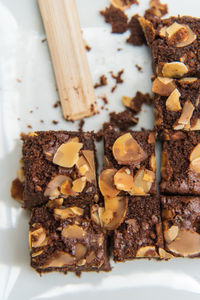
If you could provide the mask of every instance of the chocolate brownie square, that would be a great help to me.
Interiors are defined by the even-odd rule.
[[[164,237],[165,249],[171,256],[192,257],[200,257],[200,197],[178,196],[161,196],[163,225]]]
[[[134,131],[118,132],[111,127],[105,132],[104,139],[104,167],[99,177],[99,185],[101,192],[104,197],[112,197],[124,195],[137,195],[144,196],[150,194],[156,194],[156,168],[155,145],[156,134],[152,131]]]
[[[161,175],[160,192],[164,194],[194,195],[200,195],[200,132],[198,131],[189,132],[185,131],[179,131],[165,130],[161,137],[163,139],[162,152],[161,171]]]
[[[79,274],[82,271],[110,271],[107,243],[107,236],[101,228],[99,219],[94,214],[95,210],[91,206],[91,212],[89,207],[83,209],[83,208],[75,206],[69,206],[63,198],[58,198],[50,201],[45,205],[32,209],[31,213],[29,237],[31,261],[31,266],[37,271],[41,273],[45,272],[58,271],[63,272],[74,271]]]
[[[98,201],[98,191],[96,183],[96,161],[95,154],[94,137],[93,133],[85,132],[49,131],[44,132],[40,131],[34,132],[22,136],[23,144],[23,159],[25,180],[24,187],[24,204],[26,208],[30,208],[45,204],[48,199],[53,199],[63,197],[70,203],[74,205],[84,205],[91,204]]]
[[[200,130],[200,102],[199,104],[200,96],[200,80],[197,78],[183,78],[178,80],[160,77],[159,77],[154,80],[153,87],[153,92],[157,94],[154,96],[155,113],[155,126],[157,130],[169,129],[178,130]]]
[[[164,251],[163,246],[162,225],[161,221],[160,208],[160,203],[158,198],[154,196],[149,197],[129,197],[128,202],[128,207],[126,215],[122,224],[114,231],[113,242],[113,255],[116,262],[128,260],[138,258],[155,258],[160,259],[160,254],[162,255]]]
[[[148,44],[152,51],[154,73],[159,76],[174,78],[179,78],[185,76],[195,76],[200,77],[200,19],[187,16],[182,17],[171,17],[167,19],[155,19],[155,22],[151,22],[144,18],[140,18],[140,23],[144,31]]]

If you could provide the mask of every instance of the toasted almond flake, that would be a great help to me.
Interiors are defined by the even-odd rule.
[[[175,89],[170,95],[167,100],[166,103],[166,107],[168,110],[176,112],[177,111],[181,110],[181,105],[179,99],[181,95],[179,91],[177,90],[179,89]]]
[[[200,158],[200,143],[198,144],[193,148],[192,152],[191,152],[189,157],[190,161],[191,162],[197,159],[198,158]]]
[[[172,62],[170,63],[165,63],[162,69],[162,75],[165,77],[173,78],[177,78],[181,77],[187,73],[189,71],[187,67],[184,63],[180,62]]]
[[[117,172],[117,170],[115,169],[105,169],[100,173],[99,180],[99,187],[101,192],[103,196],[110,197],[114,197],[118,195],[120,191],[116,189],[115,185],[114,184],[114,176]]]
[[[117,172],[114,176],[114,183],[118,190],[129,191],[130,191],[133,186],[133,178],[131,174],[130,175],[130,170],[125,167],[124,167],[117,171]],[[128,169],[128,173],[127,171]]]
[[[187,84],[192,83],[198,80],[198,78],[194,77],[186,77],[179,80],[180,83],[186,83]]]
[[[168,259],[166,260],[173,258],[174,258],[174,256],[166,251],[162,248],[159,248],[158,253],[159,251],[159,255],[161,259]]]
[[[166,32],[168,39],[171,39],[173,35],[179,31],[181,29],[185,29],[185,26],[176,22],[173,23],[173,24],[166,28]]]
[[[184,104],[180,118],[179,117],[178,123],[181,124],[185,125],[189,123],[193,113],[194,109],[195,109],[193,105],[190,101],[191,100],[187,100]]]
[[[47,196],[51,198],[49,199],[55,199],[53,198],[59,197],[60,193],[61,192],[57,189],[60,188],[65,181],[69,179],[70,178],[64,175],[58,175],[56,176],[48,183],[44,193],[44,196],[47,197]]]
[[[136,257],[140,258],[145,257],[159,257],[158,253],[156,251],[155,246],[146,246],[142,247],[137,250]]]
[[[81,193],[84,189],[86,185],[86,177],[83,177],[79,178],[73,181],[72,184],[72,189],[74,192]]]
[[[166,229],[164,229],[164,236],[165,240],[167,243],[171,243],[174,239],[175,240],[179,232],[179,227],[175,225],[172,225],[170,228]]]
[[[69,141],[67,142],[62,144],[57,150],[55,154],[53,159],[53,163],[58,165],[64,167],[70,168],[74,166],[78,160],[79,156],[79,152],[83,145],[82,143],[72,142],[74,141]]]
[[[155,174],[156,171],[156,158],[154,154],[152,154],[150,158],[150,166]]]
[[[185,47],[193,43],[197,38],[196,34],[194,33],[188,25],[185,25],[185,29],[186,28],[188,32],[188,37],[184,40],[186,41],[181,42],[176,44],[176,47]]]
[[[66,238],[73,239],[83,239],[87,234],[85,230],[81,227],[77,225],[73,224],[75,225],[67,225],[67,226],[63,228],[62,232],[62,236]]]
[[[55,255],[55,256],[51,258],[49,262],[39,268],[51,268],[49,267],[56,268],[54,267],[60,268],[71,265],[75,264],[75,257],[73,257],[68,253],[62,251],[58,251]]]
[[[164,96],[168,96],[176,89],[176,85],[174,80],[170,78],[162,77],[157,77],[154,81],[152,87],[152,92],[159,95]]]

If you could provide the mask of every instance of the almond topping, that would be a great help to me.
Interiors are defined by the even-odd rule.
[[[117,172],[114,176],[114,183],[118,190],[129,191],[130,191],[133,186],[133,178],[131,174],[130,176],[130,170],[125,167],[124,167],[117,171]]]
[[[194,77],[186,77],[179,80],[180,83],[184,83],[187,84],[192,83],[198,80],[198,78]]]
[[[130,133],[126,133],[118,138],[114,143],[112,148],[113,154],[115,158],[119,164],[125,164],[129,165],[134,164],[138,164],[144,160],[145,158],[146,160],[147,155],[141,147],[137,142],[132,136]]]
[[[75,225],[67,225],[62,231],[62,236],[66,238],[73,239],[83,239],[86,235],[87,234],[85,230],[81,227],[77,225],[73,224]]]
[[[192,31],[188,25],[185,25],[186,30],[187,28],[188,34],[187,38],[183,41],[179,43],[176,44],[176,47],[183,47],[187,46],[191,44],[195,41],[197,37],[195,33]]]
[[[148,137],[148,143],[150,144],[154,144],[155,142],[155,134],[152,132],[151,132]]]
[[[72,184],[72,189],[74,192],[81,193],[84,189],[86,185],[86,177],[83,177],[79,178],[73,181]]]
[[[166,32],[169,46],[171,44],[176,44],[182,42],[183,42],[188,39],[189,33],[187,29],[186,29],[184,25],[174,22],[173,24],[166,29]]]
[[[63,196],[76,196],[77,194],[76,192],[72,190],[72,182],[71,178],[68,177],[63,184],[62,184],[60,188],[61,194],[63,194]]]
[[[60,188],[65,181],[69,179],[70,178],[64,175],[58,175],[54,177],[48,184],[45,190],[44,194],[45,198],[47,196],[51,198],[49,199],[55,199],[53,198],[59,197],[60,193],[60,192],[58,188]]]
[[[76,207],[67,207],[69,208],[61,209],[55,208],[54,211],[54,216],[57,221],[57,219],[61,219],[63,220],[68,218],[72,218],[74,217],[83,215],[84,211],[82,208]]]
[[[50,260],[50,262],[42,266],[42,268],[47,268],[51,267],[53,268],[55,267],[60,268],[66,266],[72,265],[75,264],[75,257],[73,257],[68,253],[60,251],[58,251],[55,256],[55,257]]]
[[[171,178],[173,171],[170,165],[169,160],[168,153],[166,151],[162,151],[161,158],[161,174],[162,178],[168,181]]]
[[[33,231],[31,231],[29,232],[30,238],[30,243],[31,247],[37,248],[35,247],[41,247],[47,245],[47,241],[46,232],[44,228],[42,227],[41,227]]]
[[[181,95],[179,91],[177,90],[179,89],[175,89],[170,95],[167,100],[166,102],[166,106],[168,110],[176,112],[177,111],[181,110],[181,105],[179,99]]]
[[[117,172],[117,170],[115,169],[105,169],[100,173],[99,180],[99,187],[101,192],[103,196],[112,197],[114,197],[118,195],[120,191],[116,189],[115,185],[114,184],[114,176]]]
[[[109,198],[105,197],[105,210],[101,217],[101,220],[103,224],[105,229],[109,230],[113,230],[120,226],[120,225],[123,221],[126,215],[128,207],[128,201],[127,197],[121,197]]]
[[[133,187],[130,192],[131,195],[145,195],[150,191],[152,184],[152,183],[155,179],[155,173],[149,170],[142,168],[140,169],[139,169],[133,179],[134,180],[134,184]]]
[[[131,97],[123,96],[122,98],[122,102],[124,106],[130,108],[131,106],[132,98]]]
[[[189,158],[191,163],[193,161],[196,160],[198,158],[200,158],[200,143],[196,146],[195,147],[192,151]]]
[[[176,89],[176,85],[173,79],[164,77],[158,77],[154,80],[152,88],[152,92],[162,96],[168,96]]]
[[[47,202],[46,206],[52,209],[53,209],[58,206],[61,206],[63,203],[64,199],[62,198],[56,198],[58,199],[50,200]]]
[[[190,168],[196,173],[200,173],[200,144],[198,144],[193,150],[191,153],[189,158],[191,163],[190,164]]]
[[[184,63],[180,62],[172,62],[170,63],[165,63],[162,70],[162,74],[164,77],[175,78],[173,77],[177,78],[181,77],[187,73],[188,72],[188,68],[187,67]]]
[[[162,248],[159,248],[158,253],[159,251],[159,255],[161,259],[168,259],[166,260],[173,258],[174,256],[166,251]]]
[[[87,181],[92,182],[96,184],[96,171],[95,166],[94,151],[90,150],[82,150],[82,152],[89,166],[89,168],[88,172],[85,173],[85,175],[87,179]]]
[[[156,171],[156,158],[154,154],[152,154],[150,158],[150,163],[149,161],[150,164],[150,166],[155,174]]]
[[[57,150],[55,154],[53,159],[53,163],[58,165],[64,167],[70,168],[74,166],[78,160],[79,156],[79,152],[83,145],[82,143],[75,142],[70,140],[67,143],[63,143]]]
[[[167,243],[171,243],[174,239],[175,240],[179,232],[179,227],[175,225],[172,226],[168,229],[164,229],[164,236],[165,240]]]
[[[150,170],[145,169],[143,177],[143,181],[144,180],[148,182],[154,182],[155,180],[155,173]]]
[[[86,246],[83,245],[79,243],[78,242],[75,246],[75,256],[77,260],[78,260],[84,257],[87,251],[87,250]]]
[[[156,251],[155,246],[144,246],[146,247],[142,247],[137,250],[136,257],[142,258],[143,257],[159,257],[159,256]]]
[[[200,235],[196,232],[192,232],[187,230],[181,229],[183,230],[180,230],[178,235],[177,237],[173,242],[168,245],[168,249],[172,252],[180,255],[184,257],[188,256],[192,256],[196,255],[200,253]]]
[[[182,113],[178,121],[179,124],[184,124],[184,125],[189,123],[193,113],[194,109],[195,109],[193,105],[190,101],[191,100],[187,100],[184,104],[183,108]]]
[[[100,225],[102,227],[103,225],[101,221],[102,214],[104,213],[105,209],[103,207],[99,207],[99,205],[97,204],[93,205],[92,205],[90,209],[91,218],[93,221],[94,222],[98,225]]]
[[[132,3],[127,1],[127,2],[123,0],[110,0],[110,4],[112,5],[118,9],[122,10],[123,11],[130,7],[132,4]]]
[[[29,132],[28,135],[30,137],[34,137],[39,135],[35,132]]]

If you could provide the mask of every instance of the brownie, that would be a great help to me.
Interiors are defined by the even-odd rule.
[[[113,254],[115,262],[139,258],[160,258],[159,252],[163,250],[163,245],[162,226],[160,212],[160,203],[157,197],[152,196],[150,197],[129,197],[128,202],[128,209],[124,220],[122,224],[114,231],[113,240]]]
[[[189,132],[183,131],[179,131],[165,130],[161,137],[163,141],[162,150],[161,173],[161,178],[160,189],[161,193],[166,194],[195,195],[200,195],[200,153],[200,132],[198,131]]]
[[[33,132],[22,136],[23,144],[23,158],[25,179],[24,188],[24,204],[26,208],[32,208],[46,203],[48,199],[53,199],[62,196],[70,203],[74,205],[87,205],[98,201],[98,191],[96,183],[96,162],[94,141],[94,137],[93,133],[85,132],[49,131],[44,132],[39,131],[37,132]]]
[[[85,209],[75,206],[69,206],[63,198],[59,198],[54,200],[49,200],[49,202],[41,207],[33,208],[31,213],[29,237],[31,256],[31,266],[40,273],[45,272],[58,271],[63,272],[74,271],[79,274],[82,271],[110,271],[110,267],[107,246],[107,237],[101,227],[93,216],[91,207],[91,213],[89,206]]]
[[[143,18],[140,18],[140,22],[144,30],[148,45],[149,45],[152,51],[154,73],[160,76],[178,78],[184,76],[195,76],[200,77],[200,19],[187,16],[179,17],[171,17],[167,19],[156,19],[155,23]]]
[[[192,257],[200,257],[200,197],[178,196],[161,196],[163,226],[164,236],[165,250],[171,254],[171,256]]]
[[[155,112],[155,125],[156,129],[161,130],[165,129],[184,130],[200,130],[200,102],[199,104],[200,96],[200,80],[196,78],[185,78],[177,80],[159,77],[154,80],[153,87],[153,91],[157,93],[154,98]]]
[[[142,196],[150,194],[156,194],[156,168],[155,145],[156,136],[154,131],[132,131],[120,132],[115,130],[110,125],[104,135],[104,167],[99,178],[99,187],[104,197],[112,197],[124,195]]]

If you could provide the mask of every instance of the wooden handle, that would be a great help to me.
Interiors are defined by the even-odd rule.
[[[68,120],[76,120],[93,115],[97,112],[96,101],[88,63],[81,32],[80,24],[77,10],[75,0],[38,0],[40,10],[46,33],[54,70],[64,118]]]

